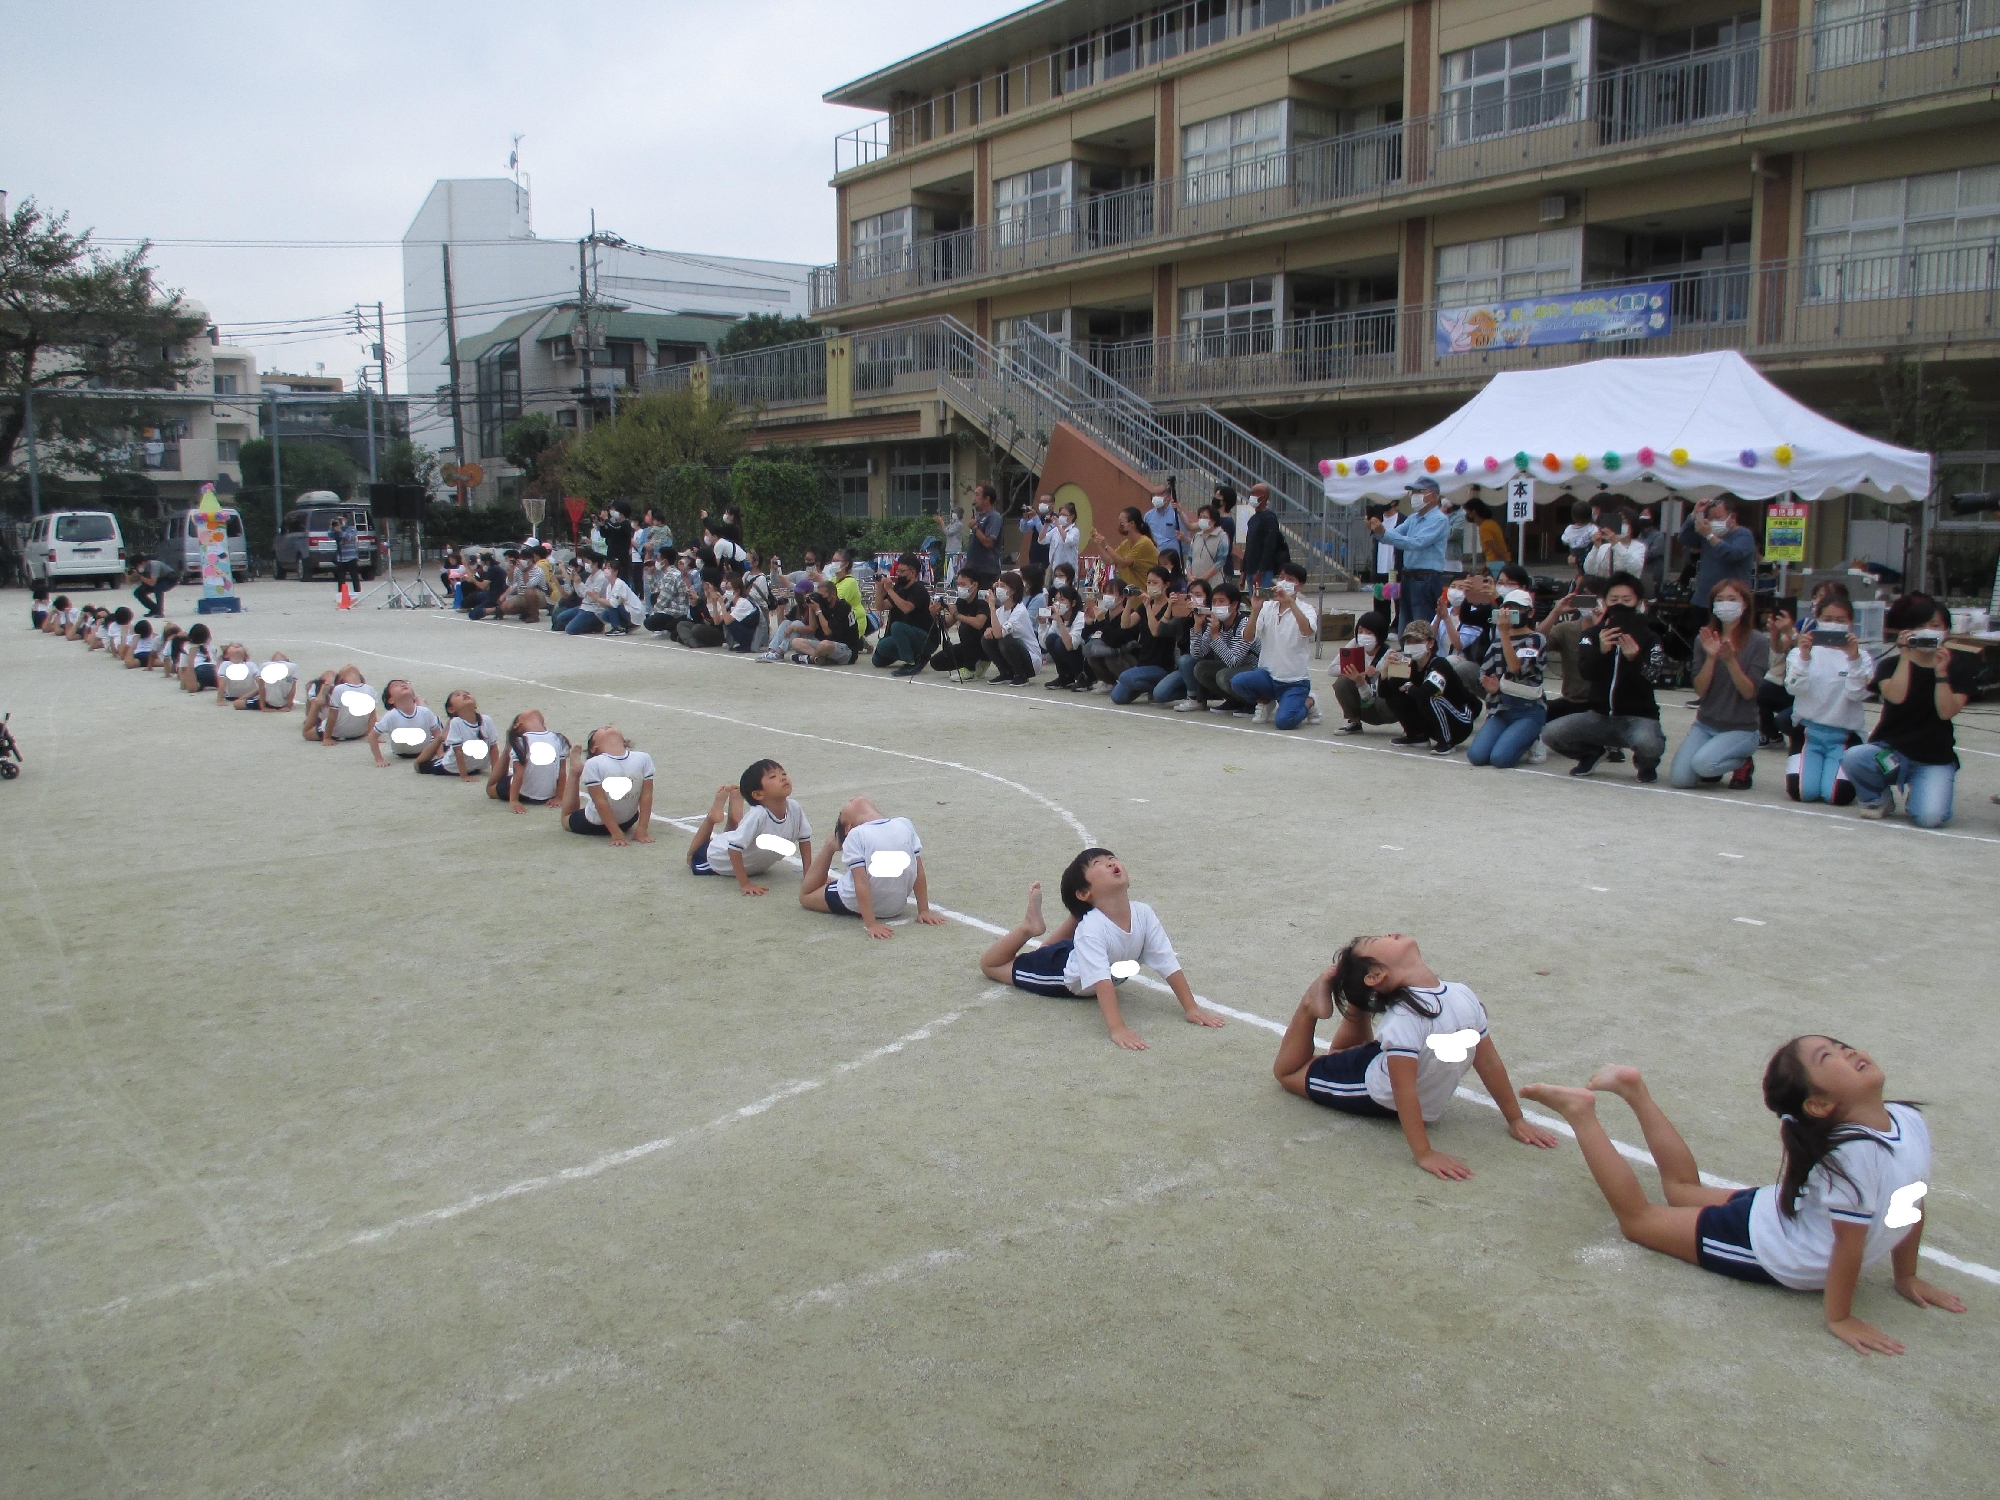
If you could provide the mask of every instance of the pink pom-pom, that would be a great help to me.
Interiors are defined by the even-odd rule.
[[[1637,451],[1637,457],[1639,464],[1643,467],[1649,467],[1653,465],[1655,457],[1655,451],[1649,446],[1642,446]]]
[[[1407,470],[1409,463],[1407,457],[1399,455],[1393,461],[1393,467],[1396,472],[1400,473]]]
[[[1330,477],[1333,472],[1333,461],[1330,459],[1322,459],[1318,466],[1319,471],[1323,477]]]
[[[1497,471],[1500,466],[1500,461],[1495,457],[1489,456],[1484,459],[1484,467],[1486,471],[1491,472]]]

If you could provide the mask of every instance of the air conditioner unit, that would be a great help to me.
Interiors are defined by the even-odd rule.
[[[1568,215],[1568,197],[1563,194],[1546,195],[1540,200],[1539,211],[1540,221],[1544,223],[1560,222]]]

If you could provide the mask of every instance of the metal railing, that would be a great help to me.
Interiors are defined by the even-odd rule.
[[[814,312],[909,295],[931,286],[1055,266],[1118,248],[1281,222],[1290,217],[1428,188],[1589,161],[1639,146],[1734,133],[1755,126],[2000,85],[2000,19],[1993,0],[1952,0],[1922,10],[1939,18],[1926,29],[1905,9],[1781,33],[1736,46],[1594,75],[1568,85],[1484,106],[1453,96],[1436,112],[1382,129],[1322,140],[1214,170],[1173,176],[1022,218],[1008,218],[905,245],[893,254],[819,267],[810,276]]]

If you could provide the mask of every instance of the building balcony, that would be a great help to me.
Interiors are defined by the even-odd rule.
[[[810,285],[812,313],[830,315],[950,288],[1223,233],[1272,228],[1350,208],[1399,211],[1424,194],[1518,177],[1533,183],[1563,168],[1607,170],[1685,145],[1740,149],[1783,140],[1804,125],[1867,112],[1876,119],[1890,106],[1993,105],[2000,82],[2000,24],[1985,6],[1963,0],[1929,9],[1958,19],[1918,28],[1908,11],[1774,34],[1751,43],[1596,75],[1558,89],[1494,100],[1462,90],[1437,112],[1373,131],[1322,140],[1212,170],[1179,176],[902,245],[891,251],[813,269]]]

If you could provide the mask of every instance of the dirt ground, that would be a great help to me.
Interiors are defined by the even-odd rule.
[[[823,839],[841,800],[864,791],[920,828],[935,902],[963,920],[870,942],[855,923],[688,875],[678,828],[626,850],[562,833],[547,810],[516,818],[472,788],[372,768],[365,748],[302,745],[298,717],[233,714],[26,630],[18,592],[0,640],[0,693],[27,765],[1,792],[0,1492],[17,1497],[126,1495],[1249,1496],[1993,1494],[2000,1208],[1993,1097],[2000,756],[1966,754],[1955,823],[1941,835],[1787,804],[1773,751],[1748,795],[1638,787],[1625,768],[1496,772],[1347,739],[1041,692],[791,666],[418,613],[333,610],[326,586],[263,583],[225,638],[415,684],[433,706],[462,685],[500,722],[531,705],[572,736],[615,722],[659,763],[657,813],[689,820],[754,757],[782,760]],[[1433,1137],[1477,1173],[1454,1184],[1418,1172],[1393,1124],[1332,1114],[1283,1093],[1269,1074],[1279,1023],[1340,941],[1383,929],[1414,932],[1439,971],[1479,991],[1514,1081],[1578,1082],[1604,1061],[1639,1063],[1710,1173],[1769,1182],[1777,1139],[1756,1087],[1771,1048],[1799,1030],[1829,1031],[1873,1052],[1898,1096],[1924,1101],[1937,1149],[1925,1244],[1967,1264],[1926,1263],[1969,1313],[1920,1312],[1870,1275],[1857,1311],[1909,1345],[1905,1358],[1861,1358],[1825,1334],[1816,1297],[1743,1286],[1622,1243],[1571,1142],[1545,1153],[1509,1141],[1494,1111],[1459,1099]],[[1242,1014],[1219,1032],[1188,1027],[1166,996],[1128,985],[1125,1011],[1152,1050],[1114,1049],[1095,1011],[988,984],[976,956],[1087,838],[1117,850],[1168,928],[1196,991]],[[1612,1135],[1638,1142],[1630,1113],[1606,1101]],[[1991,715],[1960,743],[2000,752]]]

